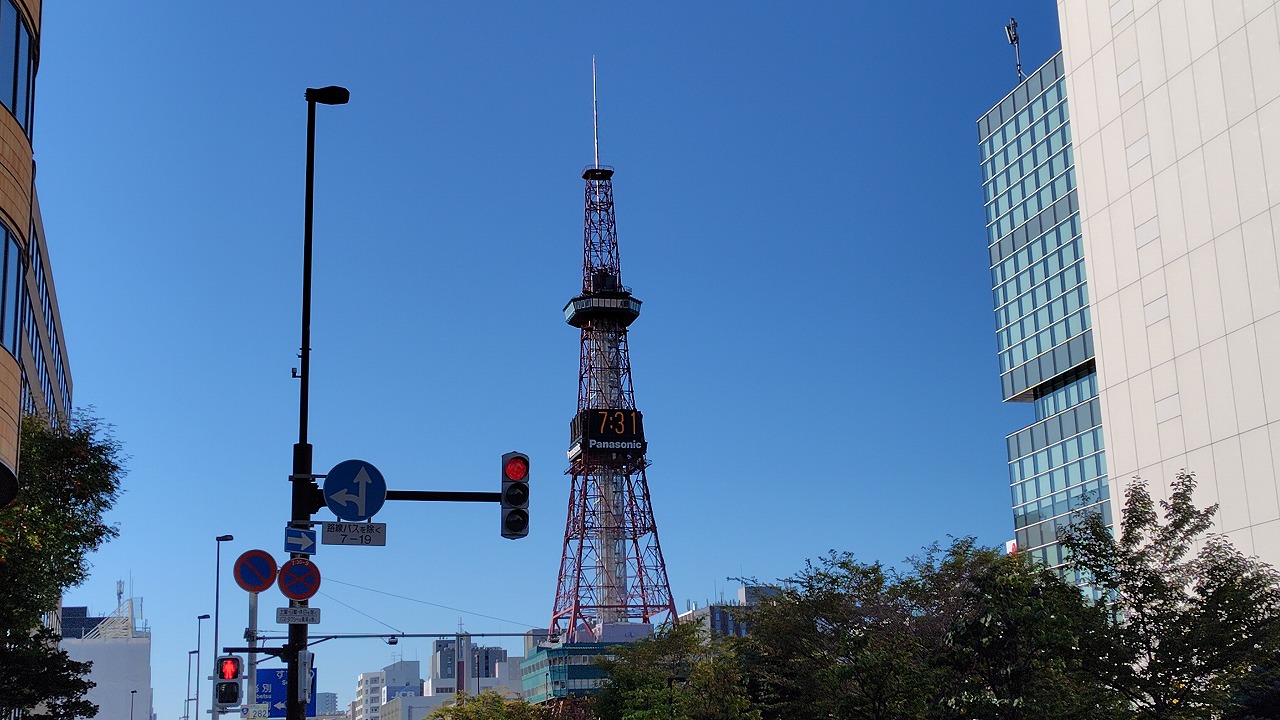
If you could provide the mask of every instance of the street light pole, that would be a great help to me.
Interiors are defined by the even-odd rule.
[[[201,667],[201,638],[202,622],[211,616],[207,614],[202,614],[197,617],[198,624],[196,656],[197,680],[196,684],[195,705],[198,717],[200,712],[199,691],[201,683],[198,676],[199,672],[198,668]]]
[[[223,542],[234,540],[233,535],[216,536],[215,587],[215,607],[213,617],[213,639],[215,663],[219,653],[218,637],[219,633],[220,573],[220,549]],[[212,720],[217,720],[218,714],[215,709],[216,703],[216,696],[211,701],[210,712]],[[216,676],[216,667],[212,675]]]
[[[322,88],[307,88],[305,92],[308,110],[304,211],[304,233],[300,364],[299,437],[293,449],[291,526],[310,529],[312,513],[316,510],[315,497],[318,490],[314,477],[312,447],[308,441],[311,297],[312,293],[312,248],[315,131],[316,104],[336,105],[347,104],[350,91],[337,85]],[[310,679],[300,678],[298,654],[307,648],[308,629],[306,624],[290,624],[285,658],[288,668],[286,709],[286,720],[305,720],[305,703],[301,701],[300,685]],[[290,607],[307,607],[309,602],[290,600]],[[292,553],[291,558],[306,558],[304,553]]]
[[[130,720],[134,720],[134,703],[136,696],[137,692],[136,688],[130,691],[131,698],[130,715]]]
[[[196,651],[189,651],[187,662],[187,675],[186,692],[184,696],[184,713],[181,720],[189,720],[189,714],[191,699],[191,668],[192,656]]]

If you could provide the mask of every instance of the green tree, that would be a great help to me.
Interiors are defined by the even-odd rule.
[[[1022,720],[1089,720],[1115,717],[1121,698],[1095,680],[1109,627],[1104,614],[1086,602],[1079,590],[1020,556],[1007,556],[962,537],[945,549],[933,545],[900,572],[888,570],[878,563],[861,563],[846,553],[832,553],[788,580],[785,586],[746,615],[752,631],[743,650],[753,698],[765,718],[816,720],[851,718],[859,720],[959,719]]]
[[[738,657],[727,639],[711,637],[697,622],[662,627],[653,638],[618,646],[612,651],[613,658],[600,661],[608,680],[594,700],[593,706],[597,718],[604,720],[755,720],[760,715],[750,709],[746,691],[744,674]]]
[[[1274,653],[1268,662],[1253,666],[1238,689],[1229,708],[1222,716],[1222,720],[1280,720],[1280,651]]]
[[[918,622],[919,642],[929,648],[936,686],[929,714],[934,717],[1001,720],[1048,719],[1109,720],[1122,710],[1122,698],[1095,679],[1106,662],[1107,637],[1110,630],[1104,612],[1086,602],[1080,591],[1022,555],[1003,555],[993,549],[976,546],[972,538],[956,539],[944,553],[935,546],[912,562],[912,572],[902,581]]]
[[[91,663],[73,661],[57,645],[59,639],[54,630],[41,626],[33,630],[5,637],[0,643],[0,682],[4,682],[6,690],[0,700],[0,715],[8,717],[7,712],[29,710],[25,717],[34,719],[65,720],[73,718],[91,718],[97,715],[98,707],[83,698],[95,684],[86,678],[91,669]]]
[[[831,717],[876,720],[923,717],[935,682],[927,651],[918,631],[922,618],[913,613],[897,582],[880,563],[860,563],[851,554],[831,552],[790,579],[745,615],[751,631],[743,649],[752,697],[765,719],[824,720]]]
[[[439,707],[427,717],[445,720],[542,720],[548,717],[543,708],[531,705],[523,700],[508,699],[490,690],[486,690],[476,695],[459,694],[455,704]]]
[[[1114,535],[1098,513],[1088,514],[1060,533],[1059,539],[1069,556],[1069,560],[1102,594],[1113,616],[1112,652],[1115,676],[1100,678],[1124,695],[1138,717],[1156,720],[1215,718],[1232,706],[1232,695],[1247,684],[1251,668],[1268,664],[1280,644],[1280,577],[1271,567],[1254,558],[1245,557],[1221,535],[1208,534],[1217,505],[1198,510],[1194,504],[1195,474],[1181,470],[1171,484],[1169,499],[1154,503],[1144,482],[1135,478],[1127,488],[1118,534]]]
[[[64,427],[49,427],[36,417],[23,418],[21,433],[19,494],[12,504],[0,510],[0,686],[7,688],[0,700],[0,714],[44,705],[46,713],[29,715],[34,718],[93,717],[97,708],[82,698],[93,683],[84,678],[90,665],[73,662],[57,646],[57,636],[42,625],[44,615],[58,611],[62,592],[83,582],[89,574],[88,554],[119,533],[102,518],[118,496],[123,471],[120,447],[99,419],[79,413]]]

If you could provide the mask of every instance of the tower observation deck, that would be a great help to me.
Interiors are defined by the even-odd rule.
[[[570,423],[569,473],[572,479],[557,590],[549,633],[571,643],[630,639],[647,632],[657,620],[675,621],[676,615],[652,510],[646,477],[647,459],[642,414],[635,404],[626,330],[639,317],[641,303],[621,281],[612,184],[613,168],[596,165],[583,171],[585,186],[583,290],[564,307],[566,323],[580,330],[580,369],[577,411]]]

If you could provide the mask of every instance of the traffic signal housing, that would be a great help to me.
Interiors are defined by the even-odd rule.
[[[504,538],[517,539],[527,537],[529,524],[529,459],[527,455],[517,452],[509,452],[502,455],[501,478],[501,533]]]
[[[231,711],[236,709],[243,703],[243,679],[244,675],[243,658],[233,655],[225,655],[217,658],[215,663],[214,704],[217,711]]]
[[[303,650],[298,652],[298,670],[300,680],[298,684],[298,700],[305,704],[311,700],[312,674],[312,669],[314,658],[313,652]]]

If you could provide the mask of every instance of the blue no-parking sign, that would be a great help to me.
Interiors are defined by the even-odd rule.
[[[261,592],[271,587],[276,582],[277,564],[273,557],[267,552],[255,549],[245,552],[238,558],[233,567],[233,574],[238,585],[246,591],[256,593]]]

